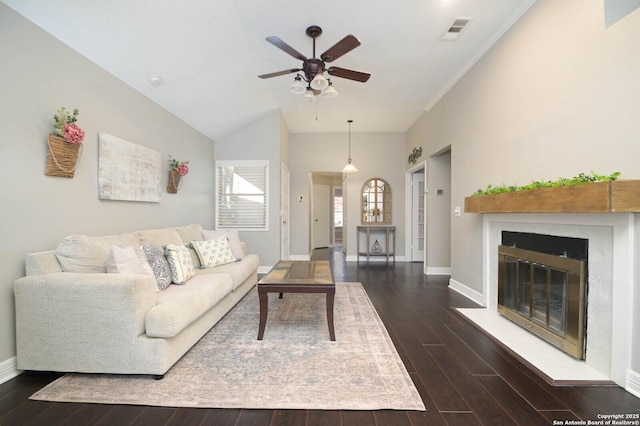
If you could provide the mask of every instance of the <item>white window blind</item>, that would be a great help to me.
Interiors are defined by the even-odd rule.
[[[216,161],[217,176],[216,193],[216,229],[263,230],[268,230],[268,161]]]

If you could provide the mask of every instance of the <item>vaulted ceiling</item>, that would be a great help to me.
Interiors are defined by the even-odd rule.
[[[348,131],[347,119],[354,119],[353,132],[402,132],[407,130],[424,111],[432,106],[522,15],[535,0],[325,0],[319,3],[306,0],[112,0],[100,2],[81,0],[0,0],[98,65],[213,139],[219,138],[276,109],[280,109],[291,133]],[[275,35],[306,57],[313,58],[312,41],[304,32],[310,25],[319,25],[324,32],[316,39],[316,57],[350,33],[358,38],[362,44],[328,65],[370,73],[371,77],[366,84],[334,76],[330,79],[340,96],[329,99],[318,96],[311,103],[288,91],[296,73],[260,80],[257,75],[301,67],[301,62],[264,39]],[[442,39],[458,18],[470,20],[454,42]],[[163,84],[153,86],[149,79],[159,76]]]

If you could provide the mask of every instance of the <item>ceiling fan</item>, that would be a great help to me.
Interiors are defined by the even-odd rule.
[[[312,98],[316,95],[321,94],[326,97],[332,97],[338,94],[332,86],[330,79],[326,79],[323,75],[326,71],[329,75],[361,82],[365,82],[370,78],[370,74],[338,67],[326,67],[326,63],[332,62],[360,45],[360,41],[352,35],[348,35],[326,51],[316,58],[316,38],[323,33],[319,26],[311,26],[306,29],[306,34],[313,39],[313,57],[309,59],[276,36],[267,37],[266,40],[290,55],[302,62],[302,68],[289,69],[272,73],[257,76],[263,79],[294,73],[298,73],[292,86],[290,86],[290,91],[295,94],[303,94],[303,97]]]

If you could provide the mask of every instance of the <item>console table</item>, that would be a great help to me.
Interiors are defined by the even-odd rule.
[[[377,226],[357,226],[357,233],[356,237],[357,241],[357,261],[360,262],[360,256],[365,256],[368,263],[371,256],[385,256],[387,264],[391,256],[395,265],[396,237],[396,226]],[[373,252],[371,242],[373,236],[374,241],[377,234],[381,240],[383,238],[385,243],[383,247],[381,245],[380,251],[374,251]],[[365,234],[365,238],[366,242],[365,246],[361,251],[361,246],[360,242],[361,238],[361,234]]]

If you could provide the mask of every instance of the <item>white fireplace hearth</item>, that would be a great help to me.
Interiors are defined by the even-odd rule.
[[[466,291],[460,283],[452,282],[450,287],[472,298],[486,308],[486,318],[506,322],[496,327],[509,329],[513,323],[497,314],[498,258],[498,248],[502,239],[502,231],[524,232],[589,239],[586,348],[585,361],[571,360],[567,368],[585,366],[586,376],[585,381],[600,382],[612,381],[638,395],[638,373],[632,370],[634,311],[640,308],[634,305],[634,283],[640,275],[638,258],[640,254],[638,237],[639,232],[636,214],[630,213],[504,213],[498,214],[483,214],[483,294],[472,291]],[[559,363],[567,360],[568,356],[548,343],[542,343],[550,349],[546,353],[544,362],[553,364],[555,357]],[[543,341],[527,331],[518,334],[518,339],[523,340],[523,347],[534,347]],[[514,341],[502,342],[507,346],[514,346]],[[492,336],[500,341],[499,334]],[[576,368],[577,380],[581,377]]]

